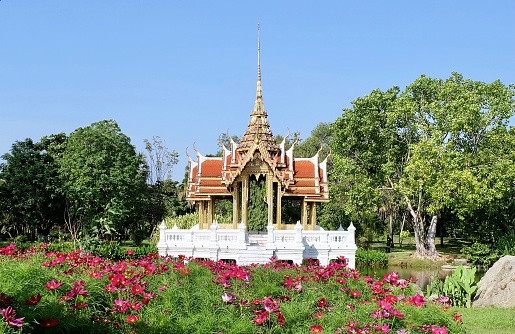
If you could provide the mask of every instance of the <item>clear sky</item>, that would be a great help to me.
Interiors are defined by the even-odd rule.
[[[0,0],[0,155],[8,152],[15,141],[30,138],[37,142],[42,136],[63,132],[68,134],[76,129],[104,119],[115,119],[140,153],[144,150],[143,140],[159,135],[170,149],[179,152],[180,160],[174,171],[174,179],[182,179],[187,159],[185,153],[187,146],[191,154],[193,143],[202,154],[216,153],[218,136],[228,131],[232,135],[243,136],[255,98],[257,50],[257,23],[261,23],[261,65],[265,106],[273,133],[284,135],[289,131],[299,131],[304,139],[319,122],[333,122],[355,98],[366,95],[376,88],[387,89],[395,85],[402,89],[423,74],[438,78],[448,78],[454,70],[469,79],[488,82],[499,79],[505,84],[515,83],[515,1],[342,1],[276,1],[68,0]]]

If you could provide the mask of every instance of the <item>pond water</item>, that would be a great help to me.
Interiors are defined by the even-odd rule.
[[[382,268],[361,267],[357,267],[360,271],[362,276],[367,275],[377,278],[383,278],[385,273],[397,272],[400,278],[404,279],[408,279],[411,277],[417,280],[416,284],[421,288],[425,294],[426,288],[430,283],[432,278],[437,276],[441,280],[445,280],[445,277],[452,274],[453,270],[446,270],[435,268],[427,269],[399,267],[397,266],[391,266]],[[480,282],[479,281],[483,275],[484,277],[484,272],[476,272],[476,282]]]

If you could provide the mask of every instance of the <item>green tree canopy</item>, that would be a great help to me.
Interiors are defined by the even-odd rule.
[[[419,256],[435,257],[434,237],[438,220],[444,210],[449,210],[462,219],[502,198],[508,188],[502,184],[514,184],[513,159],[510,149],[501,149],[500,143],[512,145],[512,131],[507,130],[508,122],[515,112],[514,87],[504,85],[498,81],[489,84],[465,79],[456,72],[447,80],[434,79],[422,76],[402,92],[395,86],[385,92],[376,90],[367,96],[354,100],[352,108],[344,109],[342,116],[333,123],[333,141],[334,167],[332,175],[334,193],[344,194],[345,199],[342,204],[349,215],[356,217],[359,223],[366,224],[383,210],[391,214],[405,208],[411,217]]]
[[[0,185],[0,205],[2,232],[12,235],[26,234],[30,236],[32,240],[38,235],[47,235],[52,226],[62,220],[63,198],[58,171],[58,165],[52,153],[56,152],[55,148],[61,145],[67,139],[63,133],[42,138],[40,142],[35,143],[29,138],[23,141],[17,141],[12,145],[10,153],[5,154],[1,157],[7,162],[0,165],[0,177],[3,181]]]
[[[130,138],[123,134],[115,121],[111,120],[104,120],[76,130],[69,135],[60,163],[60,174],[63,181],[67,199],[67,212],[66,221],[73,238],[76,239],[83,227],[89,231],[93,228],[98,232],[100,237],[107,237],[114,229],[121,231],[141,219],[142,206],[146,195],[146,171],[143,157],[135,152],[135,148],[130,142]]]

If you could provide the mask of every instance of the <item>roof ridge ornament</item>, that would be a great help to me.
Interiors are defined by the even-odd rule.
[[[250,123],[249,121],[248,126],[237,150],[240,152],[249,151],[255,143],[263,143],[268,150],[275,153],[279,151],[280,149],[274,138],[267,119],[267,114],[265,110],[262,94],[262,86],[260,62],[260,25],[258,22],[258,43],[257,47],[258,51],[257,68],[257,76],[256,99],[254,104],[254,108],[250,114],[251,118]]]

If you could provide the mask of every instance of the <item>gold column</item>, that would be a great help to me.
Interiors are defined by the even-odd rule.
[[[240,219],[240,182],[236,182],[234,183],[233,196],[233,227],[235,230],[238,226]]]
[[[277,186],[277,192],[276,215],[276,219],[277,229],[280,230],[282,229],[281,223],[282,215],[282,204],[281,185],[278,181]]]
[[[207,218],[208,229],[213,222],[214,216],[214,199],[211,197],[210,196],[208,203],[207,214]]]
[[[305,198],[302,198],[301,203],[301,223],[303,227],[303,229],[305,229],[307,228],[308,212],[307,201],[306,203]]]
[[[266,191],[268,210],[268,225],[274,224],[273,223],[273,214],[274,216],[273,207],[273,180],[272,175],[268,174],[267,173],[266,180]]]
[[[241,194],[242,202],[241,211],[242,219],[246,227],[247,232],[248,230],[248,207],[249,187],[249,176],[247,175],[242,175],[242,196]]]
[[[313,231],[316,227],[316,209],[317,203],[315,202],[311,202],[310,205],[310,225]]]

